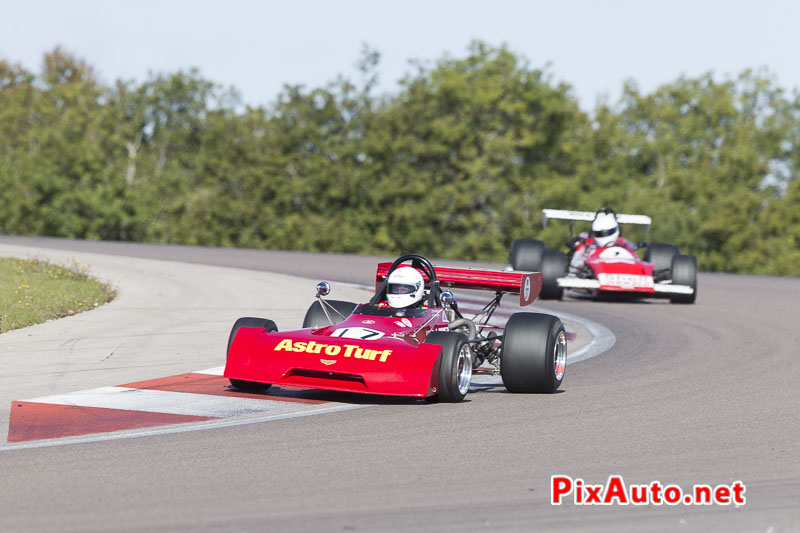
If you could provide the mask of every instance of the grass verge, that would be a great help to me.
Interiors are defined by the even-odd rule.
[[[34,259],[0,258],[0,333],[93,309],[113,299],[116,295],[116,290],[110,286],[103,283],[89,274],[86,266],[76,259],[72,265],[52,264]]]

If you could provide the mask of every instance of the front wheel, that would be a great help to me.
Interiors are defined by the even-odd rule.
[[[424,343],[442,346],[439,380],[438,395],[439,400],[445,402],[462,402],[469,390],[472,374],[472,354],[466,336],[457,332],[436,331],[430,333]]]
[[[512,242],[509,254],[509,264],[513,270],[540,272],[546,247],[544,243],[540,241],[532,239],[517,239]]]
[[[653,264],[653,271],[654,281],[658,282],[663,280],[670,279],[671,275],[671,267],[673,258],[679,255],[680,251],[678,247],[674,245],[662,243],[651,243],[646,248],[644,254],[644,261]]]
[[[273,321],[267,319],[252,317],[242,317],[236,321],[230,333],[228,343],[228,353],[238,330],[242,327],[262,328],[269,332],[275,332],[279,329]],[[229,380],[232,386],[243,391],[254,392],[262,391],[269,388],[271,384],[262,383],[236,379],[230,378]]]
[[[564,252],[553,250],[546,250],[543,257],[542,268],[542,289],[540,295],[541,299],[547,299],[562,300],[564,288],[558,285],[558,278],[566,276],[566,258]]]
[[[501,375],[504,384],[509,392],[518,393],[553,393],[558,389],[564,378],[567,355],[567,341],[564,327],[559,318],[549,314],[531,313],[516,313],[511,316],[505,328],[500,365]]]
[[[673,257],[671,266],[672,280],[672,285],[685,285],[691,287],[694,291],[690,294],[672,294],[669,300],[673,303],[694,303],[696,298],[697,290],[697,261],[695,255],[677,255]]]

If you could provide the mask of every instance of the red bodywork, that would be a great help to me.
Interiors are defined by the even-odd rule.
[[[604,247],[592,247],[593,240],[589,239],[578,246],[575,254],[582,254],[589,250],[588,255],[585,259],[585,264],[591,268],[600,285],[596,290],[600,292],[616,292],[637,293],[641,295],[654,294],[653,265],[638,258],[633,245],[624,238],[619,238],[614,244]]]
[[[431,330],[448,330],[447,319],[441,308],[427,308],[419,310],[423,316],[408,318],[393,308],[363,304],[342,322],[332,326],[268,333],[260,328],[243,327],[239,329],[230,347],[224,374],[228,378],[278,385],[288,385],[340,391],[402,396],[425,397],[437,395],[441,346],[423,342]],[[541,273],[531,273],[435,267],[441,286],[519,293],[523,306],[533,302],[541,288]],[[378,266],[377,279],[384,279],[390,263],[383,263]]]

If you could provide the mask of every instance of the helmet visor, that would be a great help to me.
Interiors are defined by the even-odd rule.
[[[388,285],[387,292],[390,294],[398,294],[402,295],[411,294],[415,293],[419,287],[419,284],[402,284],[392,283]]]
[[[606,237],[614,234],[617,230],[616,226],[615,228],[612,228],[604,230],[597,230],[592,232],[594,237]]]

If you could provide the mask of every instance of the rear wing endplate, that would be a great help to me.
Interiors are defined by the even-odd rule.
[[[457,288],[483,290],[516,294],[520,295],[520,306],[530,305],[538,296],[542,287],[542,274],[538,272],[526,272],[464,268],[455,268],[434,266],[440,286],[444,288]],[[378,263],[376,275],[376,287],[384,280],[392,263]],[[427,280],[427,276],[420,270],[421,275]]]

